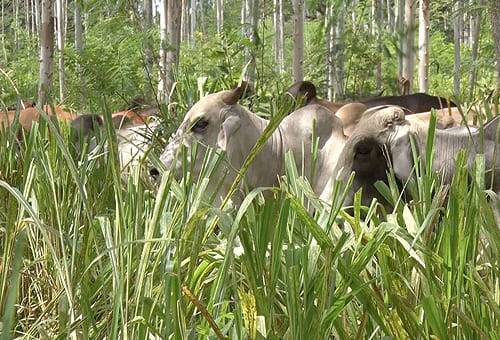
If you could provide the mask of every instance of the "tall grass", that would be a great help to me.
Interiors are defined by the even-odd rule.
[[[144,176],[145,164],[134,170],[126,181],[120,177],[114,141],[107,153],[102,142],[98,151],[85,151],[77,158],[68,147],[69,135],[64,127],[60,131],[48,122],[42,121],[15,147],[15,136],[7,131],[0,133],[0,309],[2,313],[2,338],[153,338],[318,339],[427,338],[497,339],[500,326],[498,252],[500,241],[493,211],[483,178],[484,160],[478,156],[471,181],[464,166],[459,166],[450,186],[443,186],[429,168],[417,162],[415,182],[407,184],[414,200],[404,202],[393,180],[380,190],[396,204],[395,210],[387,213],[377,201],[367,208],[362,208],[357,194],[353,210],[341,209],[344,193],[339,185],[331,205],[325,205],[317,199],[289,156],[286,160],[287,173],[276,188],[259,188],[247,193],[241,205],[221,207],[203,194],[214,168],[223,162],[217,154],[208,155],[200,178],[193,178],[186,166],[184,179],[178,183],[167,173],[155,188]],[[281,102],[270,105],[275,122],[283,115]],[[106,140],[114,140],[114,132],[108,124]],[[457,161],[463,165],[466,158],[460,154]],[[431,146],[423,157],[431,158]]]

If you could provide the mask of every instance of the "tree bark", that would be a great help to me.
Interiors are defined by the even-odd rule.
[[[374,25],[373,23],[374,34],[376,35],[377,47],[377,53],[380,58],[377,63],[375,72],[376,80],[376,88],[377,92],[381,91],[382,85],[382,29],[383,21],[382,8],[382,4],[383,0],[373,0],[374,14]]]
[[[334,5],[328,5],[326,9],[325,17],[326,47],[326,59],[327,81],[327,98],[331,101],[335,100],[335,94],[334,90],[335,78],[334,57],[335,49],[335,36],[334,13]]]
[[[220,34],[222,33],[223,29],[223,0],[216,0],[216,23],[217,33]]]
[[[293,32],[293,52],[292,56],[293,70],[293,81],[295,82],[303,80],[304,46],[304,19],[305,15],[304,8],[304,0],[292,0],[293,10],[294,31]]]
[[[396,32],[398,36],[399,45],[398,52],[398,80],[402,79],[403,73],[404,48],[405,34],[404,24],[405,2],[406,0],[397,0],[397,5],[396,28]],[[401,93],[401,88],[400,91]]]
[[[491,8],[490,6],[491,15],[492,31],[493,39],[495,47],[495,51],[496,81],[496,88],[497,92],[500,91],[500,0],[490,0]]]
[[[190,11],[190,42],[191,46],[194,46],[195,44],[196,24],[196,0],[191,0]]]
[[[419,7],[419,40],[418,44],[419,52],[419,92],[428,92],[429,88],[428,74],[429,62],[429,21],[430,15],[429,0],[420,0]]]
[[[244,33],[247,39],[251,41],[251,49],[247,45],[244,49],[244,60],[247,67],[244,76],[244,80],[251,83],[255,83],[256,77],[256,65],[257,41],[257,34],[259,15],[259,0],[244,0],[244,5],[242,9],[242,20],[244,23],[243,27]]]
[[[146,98],[151,98],[152,94],[152,88],[151,84],[153,64],[153,54],[151,45],[150,41],[146,41],[144,51],[144,60],[145,66],[144,70],[145,82],[146,86],[145,87],[145,94]],[[146,32],[150,31],[152,24],[152,7],[153,3],[152,0],[144,0],[143,4],[144,6],[144,14],[143,12],[144,20],[144,28]]]
[[[454,95],[458,97],[460,94],[461,58],[461,50],[460,52],[461,44],[461,35],[462,7],[460,1],[456,1],[455,4],[454,32]]]
[[[64,101],[65,74],[64,55],[64,7],[63,0],[56,0],[57,20],[57,46],[59,54],[59,97],[60,103]]]
[[[274,0],[274,17],[275,39],[275,60],[277,67],[278,72],[284,72],[284,37],[283,14],[283,7],[282,0]]]
[[[38,100],[38,104],[43,107],[47,102],[49,93],[50,93],[52,85],[53,62],[54,42],[54,31],[53,27],[54,23],[53,8],[53,0],[42,0],[41,9],[41,20],[40,43],[41,47],[40,54],[40,70],[39,77]]]
[[[414,31],[415,27],[414,18],[414,5],[413,0],[406,0],[405,7],[404,23],[405,29],[405,33],[403,43],[403,70],[402,77],[400,80],[401,90],[402,94],[407,94],[412,93],[413,81],[413,75],[415,55],[414,54]]]
[[[181,2],[169,0],[162,0],[160,14],[161,39],[160,54],[160,71],[159,96],[160,101],[169,104],[175,80],[175,73],[177,69],[179,58],[180,28],[181,6]]]
[[[471,23],[470,42],[472,50],[471,57],[471,69],[469,81],[469,94],[468,96],[471,101],[474,95],[474,89],[476,81],[477,73],[478,48],[479,46],[479,38],[481,19],[481,11],[477,10],[473,12],[475,13],[471,13]]]
[[[40,5],[39,0],[34,0],[35,23],[37,35],[41,34],[40,33]]]

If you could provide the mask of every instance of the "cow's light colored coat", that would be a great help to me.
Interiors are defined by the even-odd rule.
[[[345,181],[352,171],[356,170],[355,180],[347,204],[351,203],[353,193],[362,187],[364,195],[365,204],[373,197],[380,197],[372,185],[377,180],[384,179],[387,167],[386,156],[383,151],[385,147],[392,159],[395,174],[398,179],[405,182],[412,176],[413,162],[411,151],[410,135],[414,137],[419,154],[424,154],[428,132],[428,123],[417,121],[409,121],[400,107],[392,107],[374,108],[367,111],[343,149],[341,156],[334,172],[334,177]],[[485,127],[482,135],[481,131],[458,130],[454,131],[435,130],[433,170],[442,172],[444,183],[450,183],[455,170],[455,157],[460,149],[465,149],[468,153],[467,165],[470,170],[477,154],[484,152],[488,174],[493,176],[494,190],[498,193],[500,189],[499,175],[500,167],[500,157],[495,156],[496,143],[494,139],[498,130],[499,116]],[[326,187],[321,197],[327,201],[331,199],[332,181]]]
[[[318,105],[311,105],[298,110],[287,116],[283,120],[265,143],[261,151],[255,158],[245,175],[246,185],[250,188],[276,185],[279,176],[284,173],[284,157],[286,152],[292,151],[298,170],[304,169],[304,174],[312,183],[313,188],[317,193],[321,192],[331,174],[337,158],[345,141],[341,121],[328,110]],[[195,176],[199,173],[204,154],[203,149],[216,147],[226,151],[229,166],[221,170],[225,180],[218,192],[219,197],[225,195],[234,178],[269,122],[259,117],[237,103],[239,96],[236,90],[224,91],[206,96],[193,106],[167,146],[161,157],[162,161],[169,169],[173,169],[179,178],[182,174],[182,161],[178,154],[181,145],[191,148],[194,142],[198,142],[202,150],[197,153],[194,166]],[[311,180],[312,164],[311,154],[313,133],[318,139],[317,176]]]

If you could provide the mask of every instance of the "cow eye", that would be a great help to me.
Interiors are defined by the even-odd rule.
[[[192,126],[191,131],[195,133],[201,133],[207,129],[209,123],[208,120],[204,119],[200,119]]]

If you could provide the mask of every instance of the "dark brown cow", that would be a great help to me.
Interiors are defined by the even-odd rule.
[[[405,108],[414,113],[428,112],[432,109],[439,109],[451,107],[456,107],[456,104],[444,98],[433,96],[423,93],[416,93],[416,94],[397,96],[384,96],[376,98],[370,98],[357,100],[357,102],[362,103],[368,108],[384,105],[396,105]],[[347,102],[332,102],[322,99],[317,98],[317,93],[315,85],[308,81],[300,81],[292,85],[287,91],[293,98],[297,100],[301,97],[305,98],[304,101],[304,105],[317,104],[324,106],[334,113]]]

